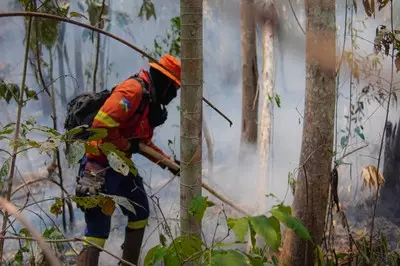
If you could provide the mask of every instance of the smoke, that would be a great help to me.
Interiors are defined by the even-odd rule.
[[[241,124],[241,65],[239,0],[235,0],[209,1],[205,3],[204,28],[204,95],[233,121],[233,127],[204,103],[204,118],[207,122],[214,144],[214,176],[205,176],[205,180],[211,184],[220,192],[251,212],[257,211],[254,203],[258,200],[256,192],[259,172],[257,154],[253,147],[248,147],[244,162],[238,162]],[[288,175],[298,167],[302,136],[305,81],[305,39],[289,7],[280,2],[276,1],[278,11],[286,10],[285,17],[281,17],[279,21],[284,26],[279,28],[276,50],[283,57],[276,55],[276,90],[282,101],[281,108],[275,108],[273,123],[273,140],[267,192],[272,193],[287,204],[291,204],[292,197],[288,182]],[[361,185],[360,172],[362,167],[368,164],[375,164],[382,132],[385,110],[377,104],[366,105],[365,118],[371,117],[364,123],[364,132],[368,147],[353,154],[344,160],[347,164],[339,167],[339,194],[343,203],[361,201],[368,195],[368,191],[360,194]],[[154,37],[165,33],[171,17],[179,15],[179,4],[156,3],[157,20],[141,21],[137,18],[138,4],[132,1],[119,1],[112,4],[112,10],[127,12],[134,22],[129,27],[132,35],[120,27],[112,25],[111,32],[136,44],[140,47],[152,47]],[[24,32],[23,20],[19,18],[3,19],[8,27],[1,27],[0,49],[8,52],[0,54],[0,64],[6,63],[12,65],[12,70],[7,76],[7,81],[20,83]],[[146,61],[133,51],[114,40],[110,40],[109,55],[113,64],[109,78],[108,88],[142,68],[146,68]],[[169,118],[165,124],[155,131],[155,143],[170,154],[171,147],[179,158],[180,145],[179,140],[179,96],[168,106]],[[179,233],[178,223],[179,217],[179,179],[175,178],[157,194],[160,206],[174,236]],[[145,187],[149,195],[155,193],[172,178],[171,174],[139,156],[133,156],[143,180],[152,188]],[[159,234],[168,235],[159,225],[162,220],[162,216],[158,208],[152,204],[150,224],[146,230],[142,259],[148,250],[159,243]],[[123,241],[126,219],[118,208],[112,219],[112,230],[105,248],[118,255],[122,254],[120,247]],[[349,69],[343,66],[340,78],[340,93],[338,109],[338,128],[344,128],[346,122],[343,118],[348,111]],[[29,151],[26,157],[18,156],[18,168],[23,172],[42,167],[51,158]],[[203,229],[207,242],[212,241],[219,211],[212,206],[206,213],[203,223]],[[23,113],[24,120],[33,114],[40,124],[51,126],[51,118],[42,116],[40,105],[35,102],[27,104]],[[67,236],[81,236],[84,231],[84,222],[82,212],[75,208],[76,223],[73,231],[67,233]],[[77,167],[70,168],[64,164],[67,191],[73,194]],[[343,39],[344,17],[343,5],[338,5],[337,22],[340,27],[337,52],[341,52]],[[42,188],[42,193],[35,196],[37,200],[60,195],[59,189],[50,185]],[[369,20],[366,24],[367,28],[360,36],[373,41],[375,27],[382,21]],[[93,57],[93,45],[86,41],[82,49],[83,62],[88,63]],[[0,119],[3,124],[14,119],[15,104],[1,106],[3,115],[9,110],[9,119],[2,115]],[[66,40],[70,55],[73,55],[73,38],[69,38],[77,28],[69,24],[66,28]],[[305,27],[303,2],[299,0],[295,7],[300,23]],[[26,217],[42,231],[46,228],[37,217],[29,212],[25,212]],[[370,43],[358,39],[361,53],[370,53],[373,47]],[[227,228],[220,215],[220,224],[215,238],[220,239],[226,234]],[[102,252],[101,257],[101,265],[114,265],[116,261],[110,256]],[[364,144],[357,136],[350,140],[348,151]],[[65,79],[69,88],[67,98],[72,96],[74,85],[73,79]],[[205,142],[203,142],[203,168],[207,170],[207,155]],[[29,67],[28,86],[36,87],[36,82]],[[387,59],[381,74],[388,78],[390,68]],[[268,211],[277,200],[266,197]],[[221,205],[220,201],[204,191],[202,195],[206,195],[216,204]],[[62,118],[65,111],[58,102],[58,116]],[[7,3],[0,2],[1,10],[11,10]],[[49,210],[50,201],[42,204],[44,211]],[[397,112],[393,111],[389,115],[397,121]],[[227,215],[238,216],[226,207]],[[17,242],[5,242],[10,249]],[[61,217],[56,217],[55,222],[61,226]],[[77,10],[76,0],[72,3],[71,8]],[[43,212],[31,207],[43,217]],[[365,17],[361,11],[357,19]],[[54,68],[55,76],[58,70],[56,64]],[[260,55],[258,59],[260,67],[262,59]],[[172,146],[168,146],[168,140],[173,142]],[[63,128],[61,119],[58,128]],[[72,56],[69,64],[74,65]],[[44,218],[47,223],[51,224],[48,218]],[[350,49],[348,40],[346,50]],[[365,85],[369,81],[360,81]],[[261,52],[261,41],[258,45]],[[232,235],[227,240],[233,240]]]

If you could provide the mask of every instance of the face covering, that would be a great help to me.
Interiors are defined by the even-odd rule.
[[[156,97],[156,101],[160,104],[167,105],[177,96],[177,89],[178,89],[172,80],[162,73],[156,69],[150,67],[150,71],[149,71],[153,85],[155,88]]]
[[[168,112],[165,106],[169,104],[177,95],[177,89],[178,89],[175,85],[173,81],[159,71],[151,67],[149,72],[152,86],[153,87],[152,92],[156,94],[153,101],[150,105],[150,108],[148,117],[150,125],[153,128],[163,124],[166,120],[168,116]]]

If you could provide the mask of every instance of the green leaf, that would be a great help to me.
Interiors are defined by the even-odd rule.
[[[200,196],[195,197],[191,202],[189,208],[189,214],[193,216],[200,222],[204,215],[205,211],[207,207],[207,198],[209,197],[204,197],[200,195]]]
[[[246,257],[241,253],[237,251],[233,250],[213,250],[211,253],[211,266],[241,266],[248,265],[246,259]]]
[[[275,101],[279,109],[281,106],[281,100],[279,95],[277,94],[276,93],[274,99],[275,97]]]
[[[236,238],[242,243],[243,243],[248,232],[249,228],[248,218],[242,218],[236,219],[232,218],[228,218],[227,224],[230,229],[232,229],[235,234]]]
[[[37,100],[39,99],[37,95],[36,91],[26,88],[25,91],[26,95],[28,99],[29,101],[29,99],[33,99]]]
[[[318,259],[317,260],[315,264],[318,265],[325,265],[324,260],[324,255],[322,250],[320,246],[318,244],[314,250],[314,258]]]
[[[27,237],[31,236],[31,235],[28,229],[26,228],[22,228],[21,230],[20,228],[19,234]]]
[[[343,159],[339,159],[334,162],[339,165],[343,165],[344,163]]]
[[[373,13],[372,12],[372,8],[370,4],[370,0],[362,0],[364,8],[365,11],[368,16],[371,17]]]
[[[341,143],[341,147],[343,148],[347,145],[348,141],[348,136],[346,135],[347,136],[342,136],[340,143]]]
[[[282,204],[278,204],[280,205],[273,206],[277,209],[282,212],[286,213],[288,215],[292,215],[292,211],[290,206],[286,206]]]
[[[97,147],[95,146],[89,145],[86,141],[85,144],[85,152],[94,154],[99,155],[99,151]]]
[[[86,130],[95,133],[94,135],[88,138],[88,141],[96,140],[100,140],[104,138],[108,135],[107,129],[103,128],[90,128]]]
[[[355,130],[356,134],[363,140],[365,140],[365,137],[360,127],[356,127]]]
[[[280,244],[280,236],[279,238],[280,232],[276,232],[276,228],[271,222],[265,215],[260,215],[262,216],[258,216],[250,217],[250,222],[252,225],[256,233],[262,237],[265,241],[265,242],[271,249],[276,250],[279,248]]]
[[[145,207],[138,204],[133,201],[131,201],[127,198],[121,196],[106,194],[101,194],[101,195],[112,198],[113,201],[117,204],[125,208],[129,211],[136,215],[136,210],[134,206],[132,205],[134,204],[142,208],[144,208]]]
[[[250,265],[253,266],[264,266],[264,264],[263,259],[259,256],[253,256],[249,254],[245,254],[250,262]]]
[[[130,170],[128,165],[114,152],[111,152],[107,154],[107,157],[110,167],[114,170],[126,176],[129,174]]]
[[[10,163],[9,160],[6,160],[3,164],[0,170],[0,177],[4,177],[8,175]]]
[[[166,246],[167,240],[164,234],[160,233],[159,238],[161,245],[165,247]]]
[[[182,235],[184,236],[180,236],[173,240],[173,241],[168,248],[170,252],[169,253],[168,255],[178,258],[178,256],[181,260],[185,260],[189,259],[193,261],[197,260],[201,257],[202,253],[202,248],[204,244],[201,239],[195,236],[191,235]],[[175,262],[174,258],[169,258],[170,262],[171,263]]]
[[[47,141],[39,143],[40,146],[38,148],[39,152],[43,153],[44,152],[50,152],[55,150],[60,144],[60,139],[58,138],[49,138]]]
[[[93,208],[99,205],[103,197],[104,196],[99,196],[81,197],[73,196],[71,197],[72,201],[76,202],[77,205],[85,209],[88,209]]]
[[[43,234],[43,237],[49,239],[55,239],[60,238],[60,234],[61,236],[62,237],[61,233],[59,231],[58,232],[56,227],[49,227],[48,229],[47,227]]]
[[[158,245],[150,249],[146,255],[144,261],[144,266],[155,266],[157,263],[162,261],[164,256],[166,255],[167,250],[165,247]]]
[[[76,164],[82,159],[85,154],[85,143],[79,142],[78,141],[73,143],[72,144],[69,151],[67,155],[67,160],[70,165],[75,164]]]
[[[293,230],[298,236],[304,240],[311,240],[311,237],[308,231],[299,219],[290,215],[289,215],[285,212],[276,208],[275,208],[270,211],[270,213],[274,216],[287,227]]]
[[[61,199],[60,198],[56,198],[54,203],[51,205],[50,209],[50,213],[51,213],[56,216],[60,215],[62,212],[62,206],[64,205]]]
[[[129,171],[134,175],[137,175],[137,170],[132,160],[126,158],[125,153],[121,152],[122,151],[117,150],[116,146],[111,143],[107,142],[103,143],[102,143],[98,146],[108,157],[108,154],[113,153],[114,153],[129,167]]]
[[[76,17],[81,18],[85,18],[87,20],[89,19],[84,15],[80,13],[73,11],[71,11],[70,14],[70,18]]]
[[[67,138],[68,139],[72,139],[74,135],[75,135],[83,131],[83,127],[81,126],[77,126],[79,127],[76,127],[66,132],[65,135]]]

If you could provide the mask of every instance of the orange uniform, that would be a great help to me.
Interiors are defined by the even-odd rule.
[[[100,109],[93,121],[92,128],[106,128],[109,134],[103,139],[99,141],[92,141],[88,144],[92,146],[96,146],[101,143],[106,142],[114,144],[118,150],[125,151],[126,157],[129,158],[133,155],[127,151],[130,145],[129,139],[137,139],[162,154],[166,158],[170,158],[163,151],[152,142],[153,133],[153,129],[150,125],[148,118],[149,107],[147,104],[141,114],[134,114],[138,108],[142,99],[143,93],[141,85],[136,79],[128,79],[119,84]],[[109,164],[106,157],[101,151],[100,154],[87,153],[86,155],[89,160],[94,160],[103,165]],[[146,86],[150,89],[148,72],[145,70],[140,70],[139,77],[149,86]],[[142,154],[155,163],[158,163],[157,159],[150,157],[146,154]]]

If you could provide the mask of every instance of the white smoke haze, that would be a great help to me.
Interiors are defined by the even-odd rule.
[[[245,160],[246,164],[238,162],[241,124],[241,65],[239,0],[218,1],[210,0],[204,3],[204,95],[233,121],[231,129],[225,120],[204,104],[204,116],[213,139],[215,167],[213,177],[208,177],[205,170],[205,181],[213,184],[216,190],[230,198],[250,212],[256,211],[258,170],[258,160],[256,152],[250,148]],[[288,5],[280,1],[275,1],[280,15],[281,31],[275,44],[276,71],[275,90],[280,96],[283,106],[274,109],[273,130],[273,140],[267,193],[274,193],[281,201],[286,197],[285,204],[292,204],[292,195],[288,186],[288,173],[294,171],[299,163],[303,122],[305,79],[305,39]],[[352,165],[342,165],[339,169],[339,193],[343,205],[353,202],[362,201],[369,195],[368,191],[361,192],[361,168],[369,164],[376,164],[386,111],[377,104],[366,105],[365,118],[371,117],[363,125],[368,147],[353,154],[343,161]],[[112,3],[111,10],[128,13],[133,22],[127,31],[113,23],[111,32],[139,46],[152,48],[154,36],[165,34],[170,18],[179,15],[179,4],[155,1],[157,20],[142,21],[138,18],[139,2],[119,0]],[[2,18],[0,45],[0,64],[9,64],[11,68],[5,80],[19,84],[21,79],[25,31],[22,18]],[[107,53],[112,64],[107,89],[141,68],[147,68],[147,61],[127,47],[113,40],[108,40]],[[179,179],[175,178],[157,194],[161,208],[175,237],[179,232]],[[169,154],[168,139],[175,142],[174,150],[179,159],[179,124],[180,114],[177,108],[180,102],[179,96],[168,106],[169,118],[165,124],[155,131],[155,143]],[[144,180],[153,189],[145,188],[149,194],[155,193],[173,176],[140,156],[133,157]],[[112,219],[112,232],[104,248],[120,256],[126,219],[117,208]],[[148,250],[159,243],[159,233],[167,234],[158,226],[162,220],[160,211],[152,205],[150,224],[146,230],[142,259]],[[350,73],[348,67],[342,67],[340,79],[340,92],[338,108],[338,128],[345,128],[346,122],[343,117],[348,111],[349,79]],[[31,172],[43,167],[51,162],[51,158],[29,150],[26,155],[18,157],[17,166],[20,173]],[[28,103],[23,109],[23,120],[33,115],[41,125],[53,126],[51,117],[44,116],[38,101]],[[204,235],[208,243],[212,240],[215,227],[217,223],[218,209],[212,206],[206,213],[203,223]],[[49,184],[41,185],[34,196],[36,201],[61,195],[59,188]],[[337,47],[338,54],[342,52],[344,21],[344,3],[337,3],[337,23],[339,27]],[[68,24],[66,28],[66,41],[74,76],[74,32],[83,30]],[[16,103],[0,103],[1,112],[0,121],[3,125],[15,119]],[[65,185],[68,191],[73,195],[77,166],[69,168],[65,162],[63,166]],[[75,209],[76,223],[73,231],[66,233],[66,237],[81,237],[85,226],[81,210]],[[376,26],[383,22],[379,13],[376,20],[368,20],[364,32],[359,34],[366,39],[373,41]],[[93,45],[88,40],[82,44],[82,59],[85,64],[94,58]],[[304,1],[292,1],[301,25],[305,29]],[[28,211],[22,212],[39,230],[44,231],[47,227],[37,216]],[[358,38],[359,54],[372,53],[372,45]],[[65,106],[57,98],[58,126],[62,129]],[[115,265],[117,261],[102,251],[100,265]],[[349,140],[348,152],[365,144],[358,137]],[[68,100],[72,96],[75,86],[73,79],[66,78]],[[222,215],[216,239],[221,239],[227,231]],[[390,61],[386,58],[381,75],[390,80]],[[33,88],[37,86],[32,70],[28,65],[28,76],[27,85]],[[51,223],[41,210],[34,206],[29,209],[42,216],[48,227]],[[0,1],[0,11],[13,10],[8,1]],[[6,241],[7,250],[16,252],[17,241]],[[207,169],[207,148],[203,141],[203,169]],[[398,121],[398,109],[392,107],[389,120]],[[266,198],[268,209],[276,203],[276,199]],[[42,208],[47,212],[52,201],[41,203]],[[58,65],[55,57],[54,78],[58,77]],[[77,1],[71,1],[71,10],[78,10]],[[49,215],[62,228],[61,218]],[[359,10],[356,20],[365,18],[363,10]],[[221,201],[210,195],[210,200],[221,206]],[[227,213],[233,216],[239,215],[226,207]],[[16,184],[23,184],[18,171]],[[350,50],[350,42],[348,38],[345,50]],[[0,142],[0,148],[7,148],[5,143]],[[21,226],[16,221],[15,225],[17,232]],[[23,205],[25,199],[21,199],[16,204]],[[258,57],[260,70],[262,56]],[[226,241],[234,240],[232,234]],[[91,81],[85,89],[91,89]],[[0,161],[4,160],[4,155],[0,154]],[[261,41],[258,45],[261,56]],[[54,85],[59,91],[59,82]],[[204,189],[202,195],[209,195]],[[363,85],[369,80],[362,80]]]

